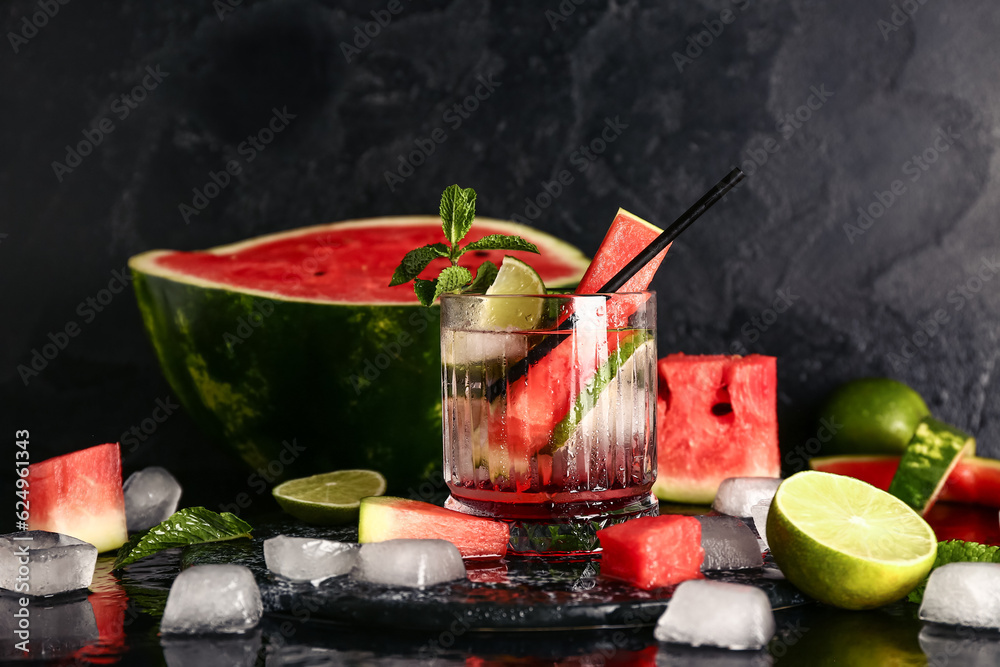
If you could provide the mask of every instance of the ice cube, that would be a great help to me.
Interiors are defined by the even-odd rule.
[[[145,530],[161,523],[176,511],[182,491],[180,484],[167,470],[161,467],[153,466],[138,471],[129,476],[123,486],[127,524],[127,529],[131,532]]]
[[[769,548],[767,542],[766,529],[767,517],[770,509],[771,499],[759,501],[751,507],[751,516],[760,539],[762,548],[765,549]]]
[[[958,562],[941,566],[931,573],[919,611],[919,616],[922,620],[951,625],[959,625],[1000,630],[1000,564],[988,563]]]
[[[776,626],[769,599],[763,591],[752,586],[704,580],[688,580],[678,585],[664,613],[660,618],[654,632],[656,639],[663,642],[741,650],[758,650],[765,646],[776,632]]]
[[[995,667],[1000,664],[1000,634],[963,627],[957,628],[926,623],[919,633],[919,646],[927,657],[929,665],[952,665],[964,667]]]
[[[174,581],[170,589],[161,623],[161,633],[168,634],[239,633],[252,629],[259,623],[263,612],[260,592],[252,574],[246,566],[223,564],[193,566],[181,572]]]
[[[347,574],[354,566],[357,560],[358,545],[313,538],[293,537],[282,535],[265,540],[263,547],[266,565],[270,571],[294,581],[318,581],[326,578]]]
[[[719,487],[712,506],[719,513],[742,517],[747,517],[751,516],[750,508],[759,501],[772,499],[778,486],[782,482],[781,478],[757,477],[734,477],[723,480]]]
[[[26,607],[20,605],[21,595],[0,595],[0,632],[5,639],[0,644],[0,661],[14,658],[40,660],[69,656],[83,647],[98,641],[99,633],[93,608],[85,593],[57,598],[24,598],[30,601]],[[14,633],[19,630],[27,632],[29,653],[25,653],[15,645],[23,639]],[[27,609],[27,628],[20,623],[23,617]]]
[[[36,596],[50,595],[89,587],[93,578],[98,552],[94,545],[67,535],[43,531],[26,531],[0,536],[0,588]]]
[[[743,521],[733,516],[695,516],[701,524],[701,545],[705,553],[701,571],[720,570],[730,570],[763,567],[763,559],[759,544],[753,532]]]
[[[674,644],[664,644],[659,647],[655,663],[657,667],[769,667],[774,664],[772,656],[764,650],[754,651],[734,651],[723,649],[702,647],[696,648]]]
[[[352,576],[367,582],[390,585],[414,587],[432,586],[439,583],[466,578],[466,572],[460,553],[455,545],[445,540],[431,539],[396,539],[380,542],[363,544],[359,550],[358,563]]]
[[[190,637],[174,635],[161,638],[164,659],[168,667],[252,667],[257,664],[262,634],[259,628],[240,635],[197,637]]]

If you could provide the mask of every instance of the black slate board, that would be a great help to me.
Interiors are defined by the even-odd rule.
[[[268,572],[264,563],[262,541],[277,535],[312,536],[343,541],[356,541],[356,528],[320,529],[281,516],[259,524],[253,540],[188,547],[181,558],[181,567],[210,563],[239,563],[251,568],[257,579],[267,613],[345,624],[440,632],[459,629],[477,631],[547,630],[652,626],[666,608],[674,587],[646,591],[599,577],[600,560],[593,557],[557,560],[518,556],[500,562],[467,564],[470,580],[447,583],[423,589],[407,589],[369,584],[342,577],[327,580],[318,585],[293,583]],[[765,591],[775,609],[803,604],[810,601],[782,577],[771,562],[763,568],[708,574],[711,579],[754,585]]]

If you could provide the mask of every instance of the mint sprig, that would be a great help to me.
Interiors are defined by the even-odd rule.
[[[498,272],[496,265],[490,261],[484,261],[473,274],[472,270],[458,265],[459,258],[467,251],[498,250],[520,251],[538,253],[538,247],[516,235],[492,234],[461,247],[459,243],[467,235],[475,219],[476,193],[472,188],[461,188],[457,184],[446,187],[441,197],[440,212],[442,227],[447,243],[430,244],[408,252],[394,272],[388,286],[396,286],[413,281],[415,293],[423,306],[429,306],[443,293],[483,293],[491,286]],[[443,269],[435,279],[428,280],[417,278],[431,262],[440,257],[447,257],[452,265]]]
[[[1000,547],[984,545],[979,543],[959,540],[939,541],[935,561],[932,567],[932,571],[946,564],[957,562],[975,562],[1000,563]],[[928,579],[929,574],[918,587],[909,593],[908,600],[915,603],[921,603]]]
[[[163,522],[144,532],[133,535],[127,543],[121,547],[117,554],[113,569],[117,570],[125,566],[166,549],[202,543],[224,541],[251,537],[252,526],[233,514],[226,512],[219,514],[202,507],[193,507],[180,510],[169,517]]]

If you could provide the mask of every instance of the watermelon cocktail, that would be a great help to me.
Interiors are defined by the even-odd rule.
[[[441,300],[444,461],[444,474],[451,493],[447,506],[464,512],[503,519],[511,522],[511,547],[523,551],[588,551],[593,547],[592,532],[610,523],[656,512],[657,504],[650,492],[656,472],[655,408],[656,394],[655,294],[643,292],[600,295],[444,295]],[[580,540],[556,539],[571,533]]]

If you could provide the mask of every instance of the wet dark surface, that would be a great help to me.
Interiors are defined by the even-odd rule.
[[[651,630],[669,597],[670,589],[647,592],[597,578],[600,563],[586,558],[577,562],[518,559],[468,565],[469,582],[441,585],[420,591],[379,587],[339,578],[315,586],[281,581],[263,568],[262,540],[279,533],[347,540],[354,536],[354,529],[318,529],[279,516],[259,522],[254,539],[164,552],[138,562],[117,575],[110,571],[111,557],[100,558],[91,592],[64,596],[31,606],[37,639],[34,657],[54,664],[221,665],[430,664],[453,665],[517,664],[522,665],[772,665],[926,665],[927,655],[1000,657],[1000,639],[995,634],[920,624],[916,605],[901,602],[875,611],[849,612],[811,603],[772,572],[717,573],[713,578],[761,585],[773,601],[778,632],[765,651],[733,652],[657,644]],[[264,601],[265,619],[255,631],[236,637],[160,638],[157,627],[172,579],[185,566],[219,562],[243,563],[255,571]],[[6,648],[3,659],[17,657]]]

